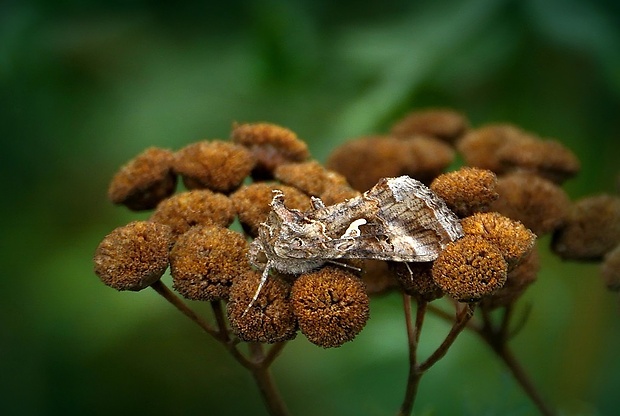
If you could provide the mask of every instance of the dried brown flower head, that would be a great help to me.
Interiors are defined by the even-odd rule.
[[[485,238],[477,235],[468,235],[449,244],[439,255],[432,267],[432,275],[435,282],[445,293],[458,300],[464,302],[478,301],[503,286],[507,278],[508,265],[502,256],[500,251],[495,245]]]
[[[497,183],[497,177],[493,172],[484,169],[464,167],[458,170],[440,175],[431,183],[430,188],[439,196],[443,199],[451,210],[460,217],[465,217],[477,212],[482,212],[487,211],[490,204],[500,196],[495,190]]]
[[[108,197],[113,203],[125,205],[130,209],[136,211],[152,209],[162,200],[166,198],[174,192],[178,177],[172,172],[173,155],[171,151],[154,147],[150,147],[123,166],[114,176],[109,186]]]
[[[233,222],[235,215],[234,207],[230,199],[224,195],[206,189],[202,190],[195,190],[177,194],[161,202],[157,207],[149,220],[168,225],[171,227],[175,235],[180,235],[186,232],[191,227],[197,225],[217,224],[223,227],[227,227]]]
[[[552,246],[553,251],[563,259],[584,260],[599,260],[620,243],[620,197],[602,194],[581,199],[575,203],[564,226],[556,231],[553,237]]]
[[[408,151],[406,142],[395,138],[384,136],[371,136],[349,141],[335,148],[331,153],[326,163],[327,168],[335,171],[345,176],[349,184],[358,191],[366,191],[376,184],[381,177],[393,177],[401,175],[410,169],[413,164],[412,157]]]
[[[310,155],[306,143],[298,138],[294,132],[286,128],[274,124],[266,123],[258,123],[238,124],[234,123],[231,135],[232,141],[248,148],[252,153],[257,161],[255,168],[252,174],[254,178],[271,178],[273,172],[277,166],[285,163],[296,162],[300,162],[308,159]]]
[[[491,241],[500,251],[503,257],[511,267],[517,264],[525,255],[531,251],[534,246],[537,237],[521,223],[504,216],[496,212],[490,212],[488,213],[477,213],[465,218],[461,220],[461,224],[466,235],[479,235]]]
[[[529,251],[519,263],[518,265],[508,272],[507,279],[504,286],[482,299],[482,306],[492,309],[509,305],[515,302],[536,279],[540,268],[540,260],[537,250],[534,249]]]
[[[613,249],[605,255],[604,260],[601,266],[601,272],[606,286],[609,290],[618,292],[620,289],[620,244]]]
[[[527,133],[515,126],[510,124],[489,124],[467,132],[457,143],[457,148],[463,157],[467,165],[490,170],[496,173],[503,173],[504,166],[498,156],[498,151],[508,143],[512,143],[526,139]]]
[[[328,168],[342,174],[353,188],[360,191],[366,191],[376,184],[378,180],[384,177],[396,177],[402,175],[408,175],[427,183],[440,173],[452,162],[454,155],[452,148],[440,140],[421,136],[403,140],[387,136],[371,136],[349,141],[338,147],[331,153],[326,164]]]
[[[275,178],[287,185],[295,187],[307,194],[317,197],[324,193],[326,189],[330,187],[348,185],[345,177],[336,172],[328,170],[315,160],[305,162],[284,164],[277,167],[274,172]]]
[[[520,221],[537,235],[541,236],[552,231],[562,225],[568,216],[570,205],[570,200],[564,191],[553,182],[532,174],[522,173],[513,173],[499,178],[496,189],[500,197],[490,205],[490,210],[496,211],[510,218]]]
[[[228,142],[218,141],[202,141],[185,146],[174,154],[174,169],[182,178],[185,185],[188,189],[199,189],[206,188],[216,192],[228,193],[238,188],[246,177],[250,174],[256,163],[252,154],[248,149],[240,145]]]
[[[247,259],[248,243],[244,236],[239,233],[217,225],[195,226],[178,238],[170,254],[170,264],[174,287],[178,292],[188,299],[209,301],[218,300],[227,300],[233,279],[245,273],[250,267]]]
[[[580,169],[580,163],[576,156],[570,150],[560,143],[554,140],[542,140],[532,138],[525,140],[518,140],[505,143],[505,145],[498,149],[497,156],[503,166],[503,171],[526,171],[543,177],[555,183],[559,184],[576,175]]]
[[[434,137],[452,143],[467,131],[469,124],[467,118],[462,114],[453,110],[447,109],[429,109],[420,111],[413,111],[394,124],[391,130],[392,135],[399,138],[407,138],[419,135]]]
[[[172,233],[169,227],[165,225],[143,221],[136,221],[115,229],[103,239],[97,248],[94,257],[95,272],[103,283],[118,290],[124,290],[139,291],[149,286],[161,278],[168,266],[168,256],[172,241]]]
[[[390,262],[389,267],[393,272],[403,291],[407,294],[412,296],[418,300],[428,302],[443,297],[443,290],[433,281],[432,272],[433,262],[406,263],[398,262]]]
[[[388,262],[380,260],[365,259],[360,262],[361,263],[360,267],[363,271],[361,275],[362,280],[366,289],[367,294],[370,296],[378,295],[386,293],[398,287],[398,283],[389,269]]]
[[[261,223],[266,221],[268,215],[271,209],[270,204],[272,202],[274,190],[281,190],[284,194],[284,202],[286,207],[292,209],[297,209],[303,211],[310,209],[311,205],[310,198],[299,190],[295,188],[279,184],[271,184],[260,182],[242,187],[230,196],[232,202],[245,232],[255,238],[258,234],[258,229]]]
[[[259,342],[274,343],[292,339],[296,336],[297,322],[289,299],[290,289],[290,284],[276,276],[270,276],[263,287],[257,299],[250,309],[246,310],[258,287],[261,276],[260,272],[249,269],[233,281],[230,291],[229,301],[227,305],[227,311],[232,330],[241,340],[249,342]]]
[[[361,195],[361,193],[348,185],[334,185],[326,188],[323,193],[319,196],[326,206],[332,205]]]
[[[452,162],[455,156],[455,152],[453,148],[441,140],[435,138],[422,136],[417,136],[405,140],[409,145],[409,150],[415,157],[416,162],[415,169],[409,176],[414,177],[425,183],[429,183],[446,169]]]
[[[328,266],[316,271],[302,275],[294,282],[291,294],[291,300],[294,312],[298,319],[300,329],[310,342],[325,348],[332,347],[337,347],[352,339],[363,329],[369,316],[369,299],[361,280],[350,272],[336,267]]]

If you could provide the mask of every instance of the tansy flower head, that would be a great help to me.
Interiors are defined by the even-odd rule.
[[[322,165],[315,161],[307,161],[309,162],[282,164],[277,168],[274,173],[275,178],[287,185],[295,187],[307,194],[317,197],[324,193],[328,187],[335,186],[347,185],[346,178],[339,173],[325,169]]]
[[[602,274],[606,286],[609,290],[616,291],[620,291],[620,244],[610,251],[605,255],[604,260],[601,266]]]
[[[258,179],[271,178],[276,167],[285,163],[305,161],[310,155],[306,143],[298,138],[294,132],[286,128],[274,124],[266,123],[249,123],[247,124],[234,124],[231,134],[231,138],[233,142],[244,146],[250,150],[257,162],[254,170],[252,176]]]
[[[521,223],[504,216],[496,212],[490,212],[488,213],[477,213],[461,220],[463,231],[466,235],[479,235],[491,241],[500,251],[503,257],[511,267],[515,265],[533,248],[537,237]]]
[[[485,238],[477,235],[466,235],[466,236],[449,244],[439,255],[433,264],[432,271],[433,280],[444,292],[457,300],[464,302],[474,302],[492,293],[503,286],[507,277],[508,266],[500,251],[495,245]]]
[[[108,196],[112,203],[126,205],[129,209],[137,211],[152,209],[161,201],[173,193],[176,186],[177,178],[172,170],[173,154],[169,150],[151,147],[124,165],[113,177],[108,190]]]
[[[380,295],[388,292],[398,287],[398,283],[389,268],[387,261],[366,259],[358,262],[359,266],[362,270],[361,277],[367,292],[368,296]],[[352,265],[357,266],[357,262]]]
[[[234,278],[245,274],[250,267],[247,260],[248,244],[246,239],[239,233],[217,225],[194,226],[178,238],[170,254],[171,273],[173,280],[174,288],[185,297],[189,299],[210,301],[217,300],[227,300],[230,287]]]
[[[103,283],[118,290],[124,290],[139,291],[149,286],[161,278],[168,266],[168,256],[172,241],[172,233],[169,227],[165,225],[143,221],[136,221],[114,230],[104,238],[97,248],[94,256],[95,272]]]
[[[578,159],[570,150],[560,143],[554,140],[542,140],[535,138],[530,138],[526,140],[516,140],[505,143],[505,145],[498,149],[497,156],[500,162],[503,166],[502,170],[507,171],[526,171],[540,176],[559,184],[576,175],[580,169],[580,164]]]
[[[260,292],[258,297],[251,307],[247,309],[259,285],[261,278],[261,273],[250,269],[243,274],[234,279],[230,292],[229,301],[227,305],[227,312],[232,331],[242,340],[249,342],[259,342],[274,343],[291,339],[296,336],[297,322],[289,298],[290,284],[277,276],[270,276]]]
[[[252,153],[246,148],[240,145],[228,142],[218,141],[202,141],[185,146],[174,154],[174,169],[182,178],[185,185],[188,189],[197,189],[206,188],[216,192],[228,193],[238,188],[245,178],[249,175],[256,163]]]
[[[465,217],[479,211],[486,211],[491,203],[496,200],[499,196],[495,189],[497,182],[496,176],[493,172],[484,169],[464,167],[458,170],[440,175],[432,182],[430,188],[445,201],[448,207],[459,217]]]
[[[191,227],[197,225],[216,224],[226,228],[233,222],[235,215],[234,207],[230,199],[224,195],[204,189],[190,191],[177,194],[161,202],[149,219],[154,222],[165,224],[170,226],[175,235],[180,235],[186,232]]]
[[[464,115],[453,110],[447,109],[427,109],[429,110],[413,111],[394,124],[391,130],[391,134],[395,137],[402,138],[408,138],[420,135],[434,137],[452,143],[465,133],[469,126],[469,122]]]
[[[570,200],[564,191],[558,186],[552,182],[536,175],[524,173],[513,173],[499,178],[496,189],[500,197],[490,205],[490,210],[499,212],[508,217],[521,222],[538,236],[551,232],[563,224],[567,217],[570,207]]]
[[[535,283],[540,267],[540,261],[538,253],[536,249],[532,249],[523,257],[519,263],[508,272],[506,281],[504,285],[489,295],[482,298],[482,302],[483,307],[492,309],[509,305],[515,302],[534,281]]]
[[[388,136],[373,136],[361,138],[347,142],[335,149],[330,155],[326,164],[328,168],[342,174],[353,188],[362,191],[368,190],[377,183],[379,179],[386,177],[395,177],[406,174],[423,182],[429,182],[446,168],[452,161],[454,157],[454,151],[450,146],[439,140],[434,138],[419,136],[407,139],[399,139]]]
[[[324,348],[340,346],[346,342],[351,340],[363,329],[369,316],[369,300],[362,282],[358,277],[346,270],[335,267],[328,266],[316,271],[301,275],[293,284],[291,295],[294,313],[298,319],[299,328],[309,341]]]
[[[389,265],[404,292],[419,300],[430,302],[443,296],[443,290],[434,281],[432,275],[433,262],[414,262],[410,263],[390,262]]]
[[[553,251],[564,259],[585,260],[600,260],[620,243],[620,197],[602,194],[581,199],[574,204],[563,227],[554,234],[552,244]]]
[[[498,174],[504,172],[504,166],[498,155],[498,151],[508,143],[512,143],[526,139],[527,133],[515,126],[510,124],[490,124],[468,131],[457,143],[457,148],[463,157],[465,162],[468,166],[472,166],[493,171]]]

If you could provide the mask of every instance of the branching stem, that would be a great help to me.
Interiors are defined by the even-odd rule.
[[[250,358],[244,356],[237,347],[239,342],[231,337],[226,322],[221,302],[216,300],[211,303],[217,325],[217,330],[208,322],[197,314],[161,281],[156,281],[151,287],[178,310],[223,345],[233,357],[244,367],[250,371],[258,387],[262,397],[271,415],[276,416],[287,416],[289,412],[273,380],[269,367],[285,346],[285,342],[276,344],[265,354],[260,343],[249,343]]]

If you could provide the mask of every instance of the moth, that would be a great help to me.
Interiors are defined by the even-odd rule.
[[[360,196],[327,207],[319,198],[312,197],[312,208],[305,212],[287,208],[283,203],[284,194],[275,190],[268,219],[260,225],[258,235],[250,245],[249,258],[251,264],[263,271],[258,288],[246,311],[250,308],[257,299],[272,269],[289,274],[301,274],[317,268],[328,262],[337,263],[337,259],[371,259],[401,262],[425,262],[435,260],[447,244],[462,237],[463,231],[456,215],[448,208],[443,200],[422,183],[407,176],[393,178],[383,178],[372,188]]]

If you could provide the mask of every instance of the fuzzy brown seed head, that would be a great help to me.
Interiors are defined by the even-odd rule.
[[[174,287],[180,294],[189,299],[206,301],[221,300],[227,300],[233,279],[246,273],[250,268],[247,258],[248,248],[248,242],[241,234],[218,225],[195,226],[178,238],[170,254],[171,273],[173,280]]]
[[[218,141],[202,141],[185,146],[174,154],[174,169],[182,178],[185,185],[188,189],[199,189],[206,188],[216,192],[228,193],[238,188],[246,177],[250,174],[256,163],[252,154],[248,149],[240,145],[228,142]]]
[[[310,342],[325,348],[340,346],[346,342],[352,340],[364,327],[369,316],[369,299],[361,280],[350,272],[336,267],[327,266],[317,271],[301,275],[294,283],[291,293],[291,300],[294,312],[298,319],[300,329]]]
[[[215,193],[205,189],[203,190],[195,190],[177,194],[161,202],[156,209],[150,218],[150,221],[169,225],[177,236],[182,234],[189,230],[192,226],[199,225],[216,224],[226,228],[233,222],[235,215],[235,211],[231,200],[223,194]]]
[[[232,330],[241,340],[249,342],[259,342],[274,343],[293,339],[296,335],[297,323],[289,297],[291,288],[289,283],[276,276],[269,276],[257,299],[250,308],[246,311],[258,287],[261,277],[261,273],[253,270],[249,270],[235,279],[231,287],[229,301],[227,305],[227,311]]]
[[[480,236],[474,235],[467,235],[462,238],[449,244],[439,255],[433,264],[432,271],[433,280],[444,292],[457,300],[464,302],[477,301],[495,291],[503,286],[507,278],[508,265],[502,256],[500,250],[488,240]]]
[[[489,240],[498,248],[510,267],[515,266],[526,255],[531,251],[534,246],[536,239],[536,235],[519,222],[504,216],[496,212],[489,212],[487,213],[476,213],[461,220],[461,224],[463,231],[466,235],[478,235]]]
[[[431,183],[430,188],[439,196],[443,199],[451,210],[461,218],[471,215],[475,212],[484,212],[488,210],[489,205],[500,196],[496,191],[497,179],[496,175],[491,171],[484,169],[464,167],[456,171],[440,175]]]
[[[412,157],[408,152],[406,143],[395,138],[384,136],[370,136],[356,139],[345,143],[335,148],[330,155],[326,164],[327,168],[335,171],[345,176],[349,184],[358,191],[366,191],[376,184],[381,177],[394,177],[404,174],[409,168],[412,163]]]
[[[327,187],[324,191],[319,197],[324,203],[327,206],[342,202],[346,200],[354,198],[362,194],[348,185],[336,185]]]
[[[539,237],[556,229],[564,223],[569,213],[570,207],[570,200],[564,191],[554,183],[536,175],[524,173],[514,173],[500,177],[496,188],[500,197],[490,205],[490,209],[522,223]]]
[[[97,248],[94,257],[95,272],[103,283],[118,290],[124,290],[139,291],[149,286],[161,278],[168,266],[168,256],[172,241],[172,232],[168,226],[144,221],[136,221],[115,229],[103,239]]]
[[[457,148],[463,157],[467,165],[490,170],[498,174],[504,172],[504,166],[498,156],[498,151],[507,144],[516,142],[527,139],[528,134],[516,126],[509,124],[489,124],[467,132],[457,143]]]
[[[605,255],[604,260],[601,266],[601,271],[603,279],[606,286],[609,290],[617,292],[620,291],[620,244]]]
[[[419,136],[414,138],[402,139],[386,136],[371,136],[350,141],[336,148],[329,157],[326,166],[330,169],[342,174],[353,188],[360,191],[368,190],[377,183],[379,179],[386,177],[396,177],[402,175],[407,175],[428,183],[452,162],[455,152],[446,144],[437,139]]]
[[[398,283],[391,272],[386,261],[380,260],[365,259],[360,262],[360,267],[363,271],[361,277],[368,295],[372,296],[384,294],[398,288]]]
[[[620,243],[620,197],[603,194],[584,198],[575,203],[564,226],[555,232],[553,237],[552,246],[553,251],[564,259],[581,260],[600,260]]]
[[[303,211],[310,209],[311,205],[310,198],[299,190],[295,188],[279,184],[270,184],[262,182],[258,182],[242,187],[230,196],[232,202],[245,232],[255,238],[258,234],[258,229],[261,223],[265,222],[271,209],[270,204],[273,200],[274,190],[281,190],[284,195],[284,202],[286,207],[290,209],[297,209]]]
[[[275,178],[287,185],[295,187],[307,194],[317,197],[324,193],[327,187],[347,185],[345,177],[336,172],[328,170],[316,161],[307,161],[309,162],[283,164],[277,167],[274,172]]]
[[[532,138],[527,140],[519,140],[508,142],[498,150],[497,155],[500,162],[503,166],[503,171],[524,171],[539,175],[555,183],[560,184],[566,180],[576,175],[580,169],[580,163],[576,156],[570,150],[560,143],[554,140],[541,140]]]
[[[428,302],[443,297],[443,291],[434,281],[432,275],[433,262],[414,262],[410,263],[390,262],[389,266],[398,281],[403,292],[414,297],[415,299]]]
[[[482,306],[491,309],[510,305],[514,303],[525,291],[530,285],[536,281],[538,273],[540,269],[540,260],[537,250],[533,249],[508,273],[505,285],[482,299]]]
[[[411,154],[415,155],[416,164],[415,169],[409,176],[414,177],[425,183],[430,183],[436,177],[442,173],[452,162],[455,156],[455,152],[453,148],[441,140],[431,137],[417,136],[405,140],[409,145],[409,150]]]
[[[464,115],[453,110],[445,109],[428,109],[430,110],[416,111],[410,113],[400,120],[395,123],[391,130],[392,135],[399,138],[407,138],[420,135],[434,137],[452,143],[465,133],[469,126],[469,122]]]
[[[176,186],[177,178],[172,169],[173,153],[169,150],[152,147],[146,150],[123,166],[113,177],[108,190],[108,198],[115,204],[122,204],[135,211],[152,209],[162,200],[166,198],[174,192]]]
[[[299,139],[295,133],[288,129],[274,124],[264,123],[250,123],[246,124],[234,124],[231,134],[232,141],[244,146],[250,150],[256,159],[257,163],[252,175],[256,178],[271,178],[274,170],[278,166],[285,163],[296,162],[300,162],[308,159],[310,155],[306,143]]]

